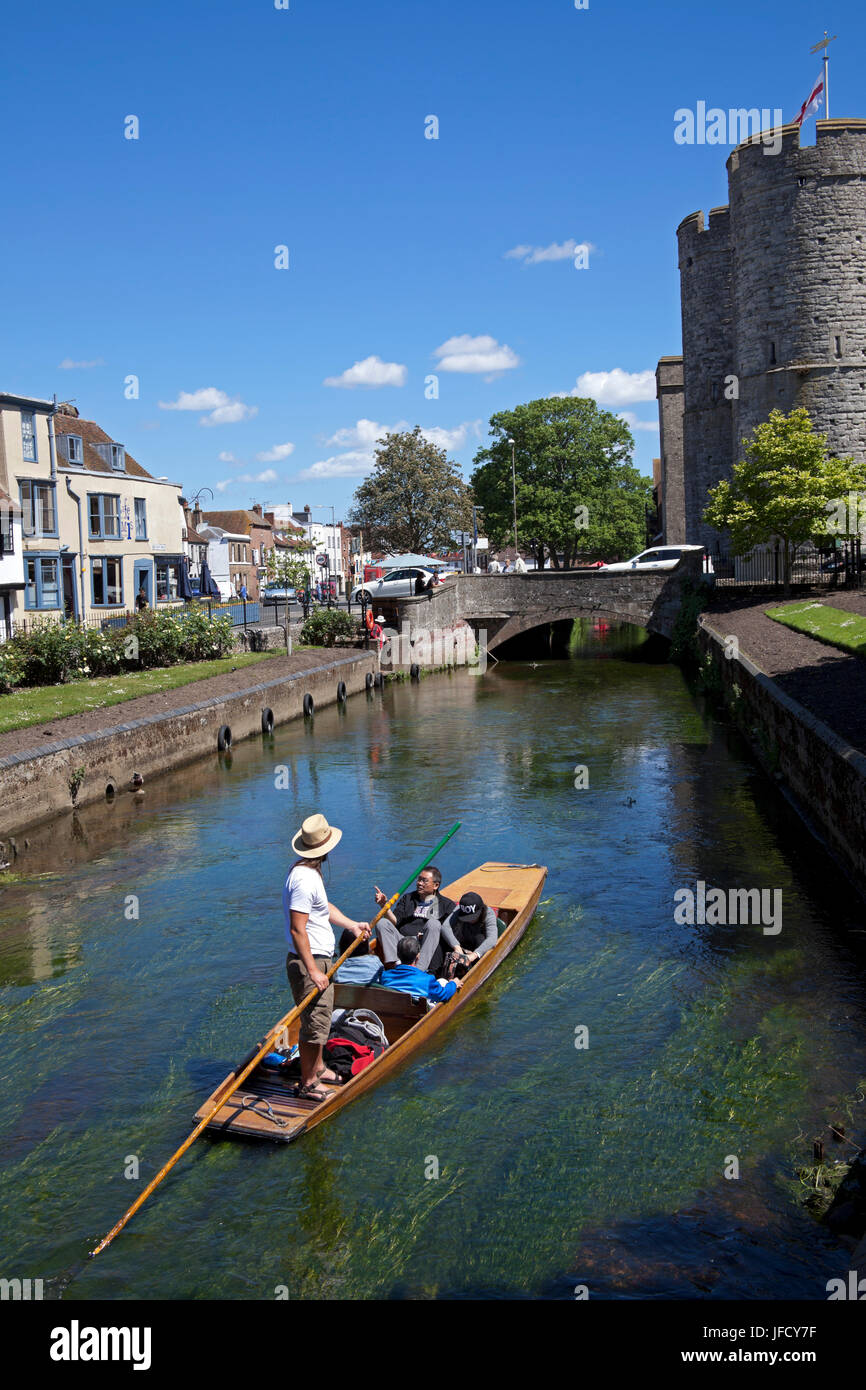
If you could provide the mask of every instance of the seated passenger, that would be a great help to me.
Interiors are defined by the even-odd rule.
[[[419,954],[420,946],[417,937],[408,936],[400,938],[397,947],[399,964],[385,969],[380,980],[380,985],[393,989],[422,996],[434,1002],[445,1002],[452,998],[457,988],[462,987],[462,982],[458,980],[447,982],[435,979],[415,964]]]
[[[416,965],[423,970],[435,970],[442,965],[442,953],[440,946],[440,924],[455,908],[454,901],[439,893],[441,873],[435,865],[429,865],[419,873],[416,889],[401,896],[395,904],[376,925],[374,932],[380,944],[380,954],[386,965],[395,964],[398,958],[397,949],[401,937],[410,936],[419,939],[421,949]],[[378,886],[374,886],[377,905],[381,907],[388,899]]]
[[[496,945],[498,938],[497,918],[494,909],[485,905],[478,893],[468,892],[463,894],[458,905],[441,925],[441,940],[446,951],[450,951],[452,966],[462,973]]]

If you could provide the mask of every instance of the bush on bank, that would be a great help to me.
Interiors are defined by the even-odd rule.
[[[205,613],[191,610],[182,615],[150,611],[140,614],[122,628],[90,629],[71,622],[60,624],[48,621],[36,625],[28,632],[15,636],[0,647],[0,694],[21,686],[42,686],[63,683],[76,679],[114,674],[121,671],[160,667],[226,655],[233,647],[232,621],[227,615],[209,621]]]
[[[309,616],[304,623],[299,638],[301,644],[327,647],[334,646],[339,639],[352,638],[356,635],[357,621],[349,614],[341,610],[321,608]]]

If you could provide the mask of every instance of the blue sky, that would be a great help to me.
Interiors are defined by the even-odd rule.
[[[674,111],[689,106],[780,108],[790,121],[821,70],[808,48],[831,32],[831,115],[863,116],[863,0],[832,2],[824,13],[802,0],[779,6],[744,0],[718,5],[597,0],[577,11],[573,0],[414,0],[290,0],[286,11],[265,0],[62,4],[51,1],[7,13],[0,115],[7,158],[2,231],[0,389],[74,401],[155,474],[181,481],[188,494],[209,485],[219,508],[266,502],[334,504],[339,517],[368,467],[376,426],[422,425],[469,471],[493,412],[533,398],[577,389],[652,426],[657,409],[640,382],[660,357],[681,347],[675,227],[686,214],[726,202],[726,147],[675,144]],[[636,462],[649,473],[658,432],[636,428]],[[588,245],[588,268],[576,269],[568,246]],[[123,138],[130,114],[141,122],[137,141]],[[439,399],[425,398],[425,379],[437,374]],[[425,139],[425,120],[437,116],[439,139]],[[288,246],[289,269],[274,266],[278,246]],[[138,399],[124,394],[131,374],[139,379]]]

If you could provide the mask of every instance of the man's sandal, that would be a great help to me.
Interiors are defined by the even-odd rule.
[[[310,1100],[319,1103],[326,1101],[329,1097],[329,1093],[321,1087],[318,1082],[314,1082],[306,1086],[299,1083],[296,1087],[294,1094],[296,1098]]]

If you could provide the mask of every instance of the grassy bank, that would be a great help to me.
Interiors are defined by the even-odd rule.
[[[845,652],[863,657],[866,653],[866,618],[842,609],[812,601],[807,601],[764,610],[768,617],[794,630],[836,647]]]
[[[76,681],[63,685],[23,688],[0,697],[0,733],[49,722],[94,709],[112,706],[138,697],[166,691],[245,667],[255,665],[274,657],[285,656],[286,652],[277,650],[260,653],[242,653],[212,660]]]

